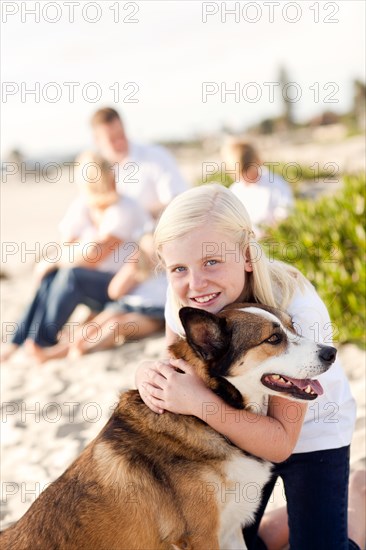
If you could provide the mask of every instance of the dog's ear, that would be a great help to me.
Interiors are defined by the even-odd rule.
[[[226,320],[206,311],[195,308],[185,307],[179,310],[179,315],[186,334],[186,338],[188,343],[200,357],[207,361],[218,357],[224,353],[228,347],[230,336]]]

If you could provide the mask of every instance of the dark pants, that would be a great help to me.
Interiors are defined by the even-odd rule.
[[[28,337],[41,347],[51,346],[57,344],[57,335],[75,309],[78,304],[85,304],[95,311],[101,311],[110,300],[107,292],[109,284],[114,275],[113,273],[97,271],[84,268],[73,268],[54,271],[43,279],[32,302],[18,325],[12,340],[14,344],[21,345]]]
[[[287,460],[274,466],[273,476],[265,488],[260,507],[257,513],[255,524],[244,530],[244,537],[249,550],[264,548],[263,543],[258,539],[257,534],[259,523],[276,482],[278,475],[283,479],[288,509],[291,550],[344,550],[359,548],[356,544],[348,539],[347,522],[349,465],[349,446],[341,448],[328,450],[294,454]]]

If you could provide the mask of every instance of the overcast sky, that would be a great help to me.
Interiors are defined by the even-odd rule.
[[[124,117],[129,135],[136,140],[182,139],[218,129],[223,125],[239,129],[280,113],[282,92],[294,100],[294,112],[297,120],[303,120],[326,109],[342,112],[350,108],[352,101],[352,79],[365,79],[365,29],[365,3],[361,1],[316,2],[304,0],[297,2],[220,2],[182,1],[91,2],[80,0],[76,2],[2,2],[2,152],[17,147],[30,156],[74,153],[90,145],[89,117],[97,107],[109,105],[118,109]],[[280,65],[285,66],[292,85],[283,89],[278,83]],[[225,90],[237,91],[225,96]],[[26,92],[36,89],[36,95]],[[231,8],[235,13],[224,13]]]

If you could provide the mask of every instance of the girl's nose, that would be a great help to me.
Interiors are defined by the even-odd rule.
[[[190,282],[189,280],[191,290],[200,291],[198,290],[204,289],[207,285],[207,280],[203,273],[197,272],[191,272],[190,277]]]

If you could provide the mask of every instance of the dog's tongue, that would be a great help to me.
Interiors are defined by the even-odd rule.
[[[310,385],[310,386],[317,395],[322,395],[324,392],[322,387],[318,380],[304,379],[299,379],[286,377],[286,379],[290,380],[292,383],[300,389],[303,390],[308,386]]]

